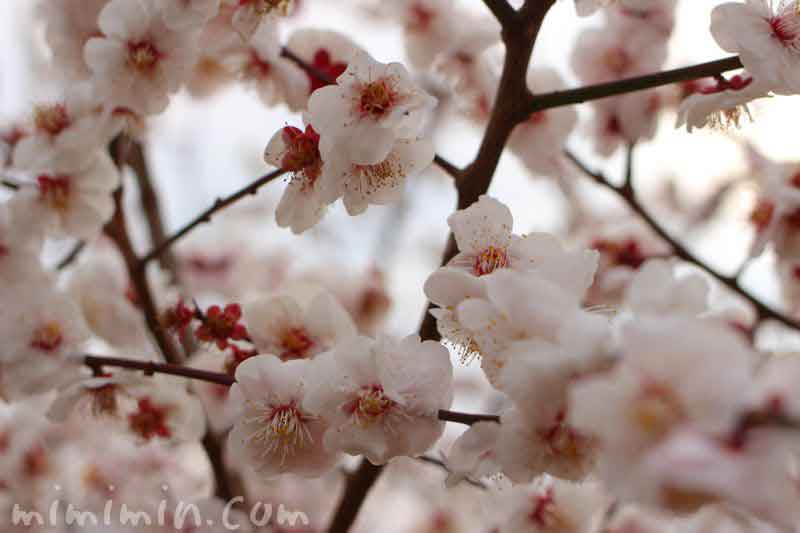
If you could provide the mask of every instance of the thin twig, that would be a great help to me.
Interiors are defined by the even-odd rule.
[[[283,175],[286,171],[281,169],[277,169],[263,176],[252,182],[245,187],[226,197],[217,199],[212,205],[188,223],[182,228],[174,234],[156,246],[148,253],[142,257],[139,263],[139,268],[143,269],[145,265],[163,253],[175,243],[186,235],[196,227],[204,223],[210,222],[213,215],[248,195],[255,195],[261,187]]]
[[[675,256],[700,268],[716,279],[730,290],[748,301],[756,310],[759,320],[773,319],[791,328],[800,329],[800,323],[782,313],[768,306],[752,295],[742,287],[737,276],[727,276],[719,272],[698,257],[683,244],[670,234],[639,202],[636,196],[633,183],[629,189],[614,186],[603,174],[591,170],[570,151],[565,151],[566,155],[581,171],[600,185],[616,193],[620,198],[626,202],[630,209],[642,219],[658,236],[672,247]]]
[[[526,120],[532,113],[552,108],[571,105],[604,98],[686,81],[715,76],[725,72],[742,68],[741,62],[738,56],[718,60],[681,68],[594,85],[587,86],[573,89],[535,95],[529,94],[521,106],[516,117],[516,123]]]
[[[439,420],[453,422],[468,425],[472,425],[476,423],[486,421],[500,423],[500,418],[498,415],[472,414],[446,410],[438,410],[438,416]]]
[[[86,241],[82,240],[78,240],[73,246],[64,258],[59,261],[56,266],[56,270],[63,270],[70,266],[79,256],[86,246]]]
[[[140,193],[141,207],[146,219],[152,247],[166,241],[167,235],[164,226],[164,219],[159,199],[154,186],[146,156],[143,146],[138,141],[128,138],[130,145],[128,153],[127,162],[135,175]],[[170,275],[173,281],[177,282],[179,278],[178,267],[176,257],[171,249],[165,249],[159,256],[159,263]]]

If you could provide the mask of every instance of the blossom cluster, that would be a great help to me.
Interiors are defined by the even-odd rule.
[[[436,162],[433,137],[440,88],[471,123],[489,128],[503,77],[495,62],[499,44],[509,37],[497,21],[451,0],[395,0],[367,6],[371,18],[400,24],[409,65],[379,62],[347,35],[329,30],[294,28],[285,40],[286,21],[303,2],[284,0],[41,0],[37,5],[49,62],[64,88],[0,130],[0,172],[8,192],[0,205],[0,399],[0,514],[17,503],[35,506],[63,496],[85,508],[99,509],[110,495],[155,510],[160,499],[192,501],[214,514],[223,506],[195,460],[202,441],[212,462],[243,478],[247,489],[321,503],[339,490],[338,469],[357,456],[393,471],[392,489],[418,485],[409,459],[437,462],[430,452],[445,443],[446,494],[438,498],[493,507],[473,520],[438,512],[426,531],[677,533],[792,531],[800,523],[798,453],[793,432],[800,416],[800,359],[758,346],[751,317],[710,302],[717,285],[670,257],[674,250],[639,222],[624,219],[622,229],[585,220],[571,243],[549,232],[515,233],[511,209],[488,194],[446,219],[457,251],[423,283],[438,336],[388,336],[381,328],[391,302],[383,271],[322,264],[317,271],[290,274],[285,252],[267,260],[239,241],[241,221],[215,218],[216,237],[187,238],[172,258],[138,254],[126,229],[140,221],[126,215],[124,189],[132,147],[147,144],[153,121],[181,91],[200,99],[234,83],[252,89],[264,107],[281,106],[302,116],[302,123],[281,126],[265,144],[263,161],[287,180],[274,214],[277,225],[300,234],[314,227],[340,197],[349,216],[363,214],[370,205],[399,204],[406,185]],[[739,74],[593,100],[591,140],[601,157],[654,137],[661,113],[677,106],[678,125],[692,128],[737,126],[754,98],[800,93],[796,69],[800,38],[800,6],[786,0],[745,0],[714,8],[710,32],[722,49],[738,55],[744,68]],[[597,85],[656,72],[666,65],[678,0],[575,0],[578,16],[599,15],[599,25],[582,30],[570,63],[581,84]],[[755,235],[750,257],[772,248],[788,298],[800,303],[800,251],[795,233],[800,225],[800,169],[796,163],[776,163],[750,150],[758,194],[750,219]],[[506,130],[508,149],[531,174],[554,178],[572,204],[580,204],[564,145],[580,123],[577,110],[566,105],[537,111]],[[457,437],[444,432],[460,383],[453,356],[466,365],[479,360],[481,385],[491,396],[490,413]],[[537,64],[523,75],[530,94],[557,92],[568,86],[558,70]],[[44,258],[67,240],[87,247],[65,270]],[[451,172],[459,193],[470,168]],[[632,182],[614,190],[635,204]],[[484,489],[461,499],[466,483]],[[737,289],[736,277],[715,276]]]

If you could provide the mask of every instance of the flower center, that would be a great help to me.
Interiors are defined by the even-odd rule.
[[[261,59],[261,58],[255,50],[251,50],[249,60],[244,70],[244,75],[246,78],[255,79],[266,78],[270,75],[272,68],[271,64]]]
[[[309,124],[304,132],[296,127],[284,127],[283,132],[283,139],[287,149],[281,161],[281,168],[294,173],[292,181],[300,185],[301,191],[306,192],[313,189],[317,179],[321,173],[323,163],[320,155],[319,146],[320,135]]]
[[[45,105],[37,106],[34,110],[34,123],[37,130],[44,132],[52,136],[56,136],[69,126],[71,121],[64,104],[56,104],[52,105]]]
[[[281,341],[281,346],[285,349],[280,355],[281,360],[302,359],[308,356],[308,352],[315,344],[309,335],[306,329],[302,327],[295,327],[284,330]]]
[[[251,3],[253,11],[260,16],[266,15],[273,10],[277,10],[283,14],[287,14],[292,4],[292,0],[240,0],[240,4],[244,4]]]
[[[128,44],[128,63],[137,71],[141,74],[147,76],[152,76],[162,56],[160,52],[151,42],[145,41],[142,41]]]
[[[796,49],[798,44],[796,41],[800,35],[800,24],[797,15],[793,13],[784,14],[770,18],[768,22],[772,32],[772,37],[778,40],[780,44],[787,48],[792,48]]]
[[[474,272],[476,276],[482,276],[490,273],[499,268],[506,268],[509,264],[509,259],[505,248],[501,248],[490,246],[476,256],[474,266]]]
[[[267,453],[271,454],[277,452],[281,453],[281,463],[285,462],[286,458],[294,453],[296,449],[304,447],[313,440],[312,436],[307,424],[313,418],[302,413],[294,402],[270,407],[264,421],[267,425],[255,433],[252,438],[263,441]]]
[[[23,460],[25,474],[31,478],[36,478],[45,475],[49,469],[49,461],[48,456],[43,446],[39,445],[35,445],[25,453]]]
[[[396,101],[397,95],[388,84],[386,79],[382,79],[367,84],[362,88],[359,106],[360,111],[364,116],[369,115],[376,119],[380,118],[390,110]]]
[[[630,68],[632,61],[631,57],[624,49],[617,47],[607,49],[603,55],[603,62],[613,73],[622,74]]]
[[[767,229],[774,215],[775,205],[772,201],[765,199],[760,199],[750,215],[750,221],[755,227],[757,232],[762,232]]]
[[[570,529],[568,520],[563,515],[555,504],[552,487],[543,494],[539,494],[534,497],[533,508],[529,516],[530,521],[537,526],[537,530],[544,531],[567,531]]]
[[[132,431],[146,440],[149,440],[156,436],[168,439],[171,435],[171,431],[166,424],[168,412],[168,408],[154,404],[150,398],[140,398],[137,403],[137,410],[128,416],[129,427]]]
[[[632,407],[632,416],[634,421],[642,430],[659,439],[666,435],[679,423],[686,418],[686,413],[679,399],[671,389],[667,387],[653,384],[645,386]]]
[[[63,341],[63,334],[61,326],[55,322],[47,322],[38,327],[33,333],[30,344],[31,347],[45,352],[53,352],[59,348]]]
[[[407,31],[423,33],[429,30],[435,16],[435,13],[420,2],[415,2],[409,7],[406,25]]]
[[[351,406],[352,411],[359,423],[363,426],[369,425],[381,418],[396,405],[394,401],[384,395],[383,387],[379,385],[364,386],[355,402],[355,405]]]
[[[106,415],[113,415],[117,413],[117,406],[118,408],[116,392],[117,388],[115,384],[111,383],[91,390],[92,398],[92,411],[95,416]]]
[[[41,199],[50,207],[58,211],[64,211],[69,207],[71,187],[71,181],[69,176],[59,175],[40,175],[37,178]]]

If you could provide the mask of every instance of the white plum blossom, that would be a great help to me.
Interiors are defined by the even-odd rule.
[[[324,418],[330,425],[324,436],[325,446],[332,450],[341,450],[352,455],[363,454],[373,464],[382,464],[397,456],[419,456],[431,447],[442,434],[444,423],[438,420],[438,410],[449,408],[452,398],[452,367],[447,350],[435,341],[423,341],[413,335],[400,340],[385,337],[375,340],[364,337],[357,337],[338,344],[332,351],[318,357],[313,363],[310,386],[303,405],[305,409]]]
[[[81,370],[81,351],[89,337],[89,333],[78,309],[73,301],[62,293],[56,291],[54,285],[40,282],[32,286],[23,285],[3,292],[3,298],[7,303],[0,311],[0,335],[4,340],[3,350],[0,354],[0,378],[3,394],[12,398],[41,393],[58,387],[77,377]]]
[[[105,146],[117,131],[117,122],[102,106],[102,102],[95,97],[92,86],[87,83],[81,83],[68,88],[62,99],[38,104],[33,108],[32,119],[33,130],[18,141],[14,149],[13,156],[14,163],[23,165],[32,161],[51,162],[56,159],[70,158],[79,159],[99,148],[105,149]]]
[[[631,473],[637,461],[675,432],[687,428],[718,438],[725,438],[733,429],[746,400],[742,393],[751,383],[754,357],[745,341],[731,329],[712,321],[704,322],[682,317],[659,317],[638,320],[625,326],[622,332],[621,360],[613,369],[605,373],[583,378],[572,386],[569,399],[568,422],[583,434],[598,438],[601,450],[599,471],[602,478],[616,494],[624,495],[635,490],[635,477]]]
[[[310,85],[308,96],[319,88],[336,83],[337,79],[346,71],[349,61],[359,47],[347,36],[338,32],[313,28],[303,28],[294,30],[286,44],[286,48],[309,67],[305,69]]]
[[[142,442],[152,441],[183,442],[199,441],[206,432],[206,420],[202,405],[199,399],[187,390],[185,381],[164,375],[128,385],[124,389],[126,403],[121,414],[127,429],[136,439]]]
[[[796,67],[800,62],[800,14],[794,1],[780,0],[746,0],[742,2],[727,2],[715,7],[711,16],[711,33],[721,48],[728,52],[739,55],[745,69],[752,74],[759,85],[779,94],[795,94],[800,91],[800,76]]]
[[[72,0],[50,0],[37,3],[38,13],[44,20],[45,26],[45,39],[52,53],[51,64],[68,79],[88,79],[91,73],[84,59],[84,46],[89,39],[102,35],[98,22],[99,15],[103,8],[108,4],[109,0],[86,0],[79,2]]]
[[[252,301],[244,306],[244,321],[257,350],[262,354],[271,354],[284,361],[299,359],[313,359],[316,355],[334,348],[338,343],[357,335],[356,326],[348,313],[332,295],[325,291],[320,291],[312,298],[302,301],[289,293],[263,297]]]
[[[239,47],[225,56],[222,63],[233,72],[237,73],[242,82],[252,84],[263,103],[268,106],[273,106],[284,101],[292,111],[304,109],[309,91],[309,81],[304,71],[290,60],[281,57],[281,46],[277,27],[274,23],[264,22],[244,47]]]
[[[56,422],[65,422],[72,416],[79,418],[121,418],[123,414],[123,396],[128,396],[127,388],[132,387],[140,387],[148,385],[146,378],[122,371],[115,374],[102,375],[78,380],[63,387],[51,404],[47,412],[47,417]]]
[[[548,476],[542,476],[529,486],[516,487],[508,496],[511,500],[512,510],[503,530],[512,533],[583,533],[591,530],[605,511],[608,504],[608,499],[602,487],[598,483],[586,482],[581,484],[569,482]]]
[[[495,449],[501,429],[500,423],[486,421],[475,423],[457,439],[453,443],[445,459],[448,472],[446,483],[448,487],[454,486],[465,479],[476,479],[495,474],[501,469],[497,463]]]
[[[437,101],[414,83],[405,67],[399,63],[381,64],[364,52],[358,50],[351,59],[346,70],[337,80],[337,84],[320,88],[310,96],[308,108],[312,123],[321,136],[320,149],[325,160],[331,157],[342,157],[356,164],[369,165],[377,164],[386,159],[398,139],[418,138]]]
[[[686,126],[687,131],[691,133],[693,129],[706,127],[723,130],[729,127],[739,127],[741,120],[746,117],[752,120],[747,104],[755,99],[769,97],[769,88],[754,82],[753,77],[743,76],[737,76],[723,82],[719,82],[714,86],[702,90],[698,93],[690,95],[681,103],[678,113],[676,127]]]
[[[247,41],[255,34],[261,25],[269,18],[279,15],[286,15],[293,6],[294,0],[222,0],[234,8],[232,19],[232,24],[243,40]]]
[[[104,36],[90,39],[85,46],[85,59],[93,75],[92,80],[105,105],[114,110],[121,108],[137,114],[148,115],[162,112],[169,104],[169,95],[177,91],[181,83],[188,77],[196,57],[198,32],[194,31],[175,31],[165,26],[159,3],[155,0],[113,0],[100,12],[99,25]]]
[[[341,165],[341,169],[334,170],[338,190],[338,194],[342,195],[344,204],[350,216],[363,213],[370,204],[383,205],[398,201],[403,191],[406,179],[420,173],[430,166],[435,155],[432,143],[426,139],[418,138],[416,139],[398,139],[385,159],[375,164],[359,164],[343,161],[328,160],[332,166]]]
[[[164,22],[169,29],[180,31],[200,27],[207,23],[212,19],[217,16],[220,6],[220,0],[165,0],[162,5]]]
[[[563,162],[562,149],[568,137],[577,125],[578,119],[577,111],[572,107],[566,106],[534,113],[515,128],[509,141],[509,147],[523,162],[531,172],[548,176],[552,176],[563,173]],[[565,82],[555,70],[542,68],[528,71],[528,87],[536,94],[562,90],[566,88]]]
[[[240,364],[236,371],[236,382],[231,391],[232,399],[240,404],[241,414],[229,436],[232,453],[254,467],[259,475],[268,478],[287,473],[308,477],[320,476],[332,467],[337,459],[336,450],[324,445],[323,436],[332,421],[323,414],[312,412],[305,404],[313,390],[309,385],[312,361],[298,360],[283,362],[272,356],[263,356],[252,357]]]
[[[65,235],[88,239],[95,237],[113,213],[114,206],[111,194],[120,181],[119,172],[109,156],[100,150],[85,154],[70,154],[62,152],[52,159],[44,153],[24,153],[25,157],[17,157],[14,162],[20,173],[30,178],[11,201],[34,211],[38,218],[37,223],[57,235]]]
[[[93,253],[85,252],[81,262],[72,269],[67,284],[67,290],[78,305],[88,326],[94,334],[120,349],[143,352],[149,344],[147,332],[140,311],[135,304],[135,296],[131,291],[131,284],[121,257],[109,253]]]
[[[25,205],[15,202],[0,203],[0,287],[7,287],[13,284],[41,274],[40,259],[43,243],[43,233],[40,226],[36,223],[34,210],[26,209]]]
[[[331,165],[324,163],[320,153],[320,136],[313,125],[307,124],[304,130],[291,126],[287,126],[276,132],[265,149],[264,158],[267,163],[290,173],[291,178],[276,209],[275,215],[277,223],[280,227],[289,227],[294,233],[299,234],[309,229],[321,220],[325,213],[328,205],[336,199],[337,193]]]
[[[629,283],[625,296],[624,307],[638,316],[648,315],[653,316],[685,315],[691,317],[701,315],[709,310],[708,300],[709,286],[706,280],[696,273],[680,276],[676,273],[673,265],[665,260],[653,259],[646,262],[634,276]]]
[[[503,413],[494,451],[494,461],[498,464],[503,473],[516,483],[527,483],[544,473],[565,479],[580,481],[590,473],[595,464],[597,444],[594,439],[581,433],[567,423],[564,409],[554,416],[549,416],[547,410],[539,412],[528,412],[518,409],[512,409]]]

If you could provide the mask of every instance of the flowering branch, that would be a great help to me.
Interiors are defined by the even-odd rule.
[[[454,177],[458,196],[458,208],[463,209],[475,202],[488,189],[502,153],[516,123],[518,102],[524,101],[528,92],[526,76],[536,38],[545,16],[556,0],[545,0],[532,3],[528,1],[524,7],[532,11],[522,24],[515,16],[515,24],[503,23],[503,40],[507,50],[494,107],[477,155],[471,164]],[[369,490],[379,476],[381,469],[364,460],[348,483],[329,530],[330,533],[348,533]],[[439,339],[434,317],[426,310],[420,329],[421,339]],[[457,250],[452,233],[442,261],[443,266],[454,256]]]
[[[147,263],[158,257],[168,249],[176,242],[182,238],[196,227],[204,223],[210,222],[212,216],[218,212],[233,204],[242,198],[249,195],[255,195],[261,187],[283,175],[285,171],[281,169],[277,169],[259,178],[240,190],[224,198],[219,198],[208,208],[178,231],[156,246],[148,253],[139,260],[138,269],[143,270]]]
[[[655,233],[672,247],[674,255],[701,268],[729,289],[749,302],[756,310],[759,320],[770,319],[778,321],[791,328],[800,329],[800,323],[780,312],[766,305],[743,288],[740,283],[738,275],[728,276],[721,273],[706,263],[676,239],[670,235],[666,229],[647,212],[637,199],[634,186],[631,180],[627,178],[624,185],[620,187],[614,185],[601,173],[591,170],[570,151],[566,151],[566,156],[585,174],[597,183],[614,192],[627,203],[630,209],[642,218],[644,222],[652,228]],[[626,174],[630,174],[633,150],[631,146],[628,151],[628,162]]]
[[[615,81],[572,89],[536,95],[528,94],[515,117],[515,123],[523,121],[532,113],[556,107],[566,106],[623,94],[644,90],[675,83],[716,76],[728,71],[743,68],[738,55],[718,60],[652,74],[623,79]]]

